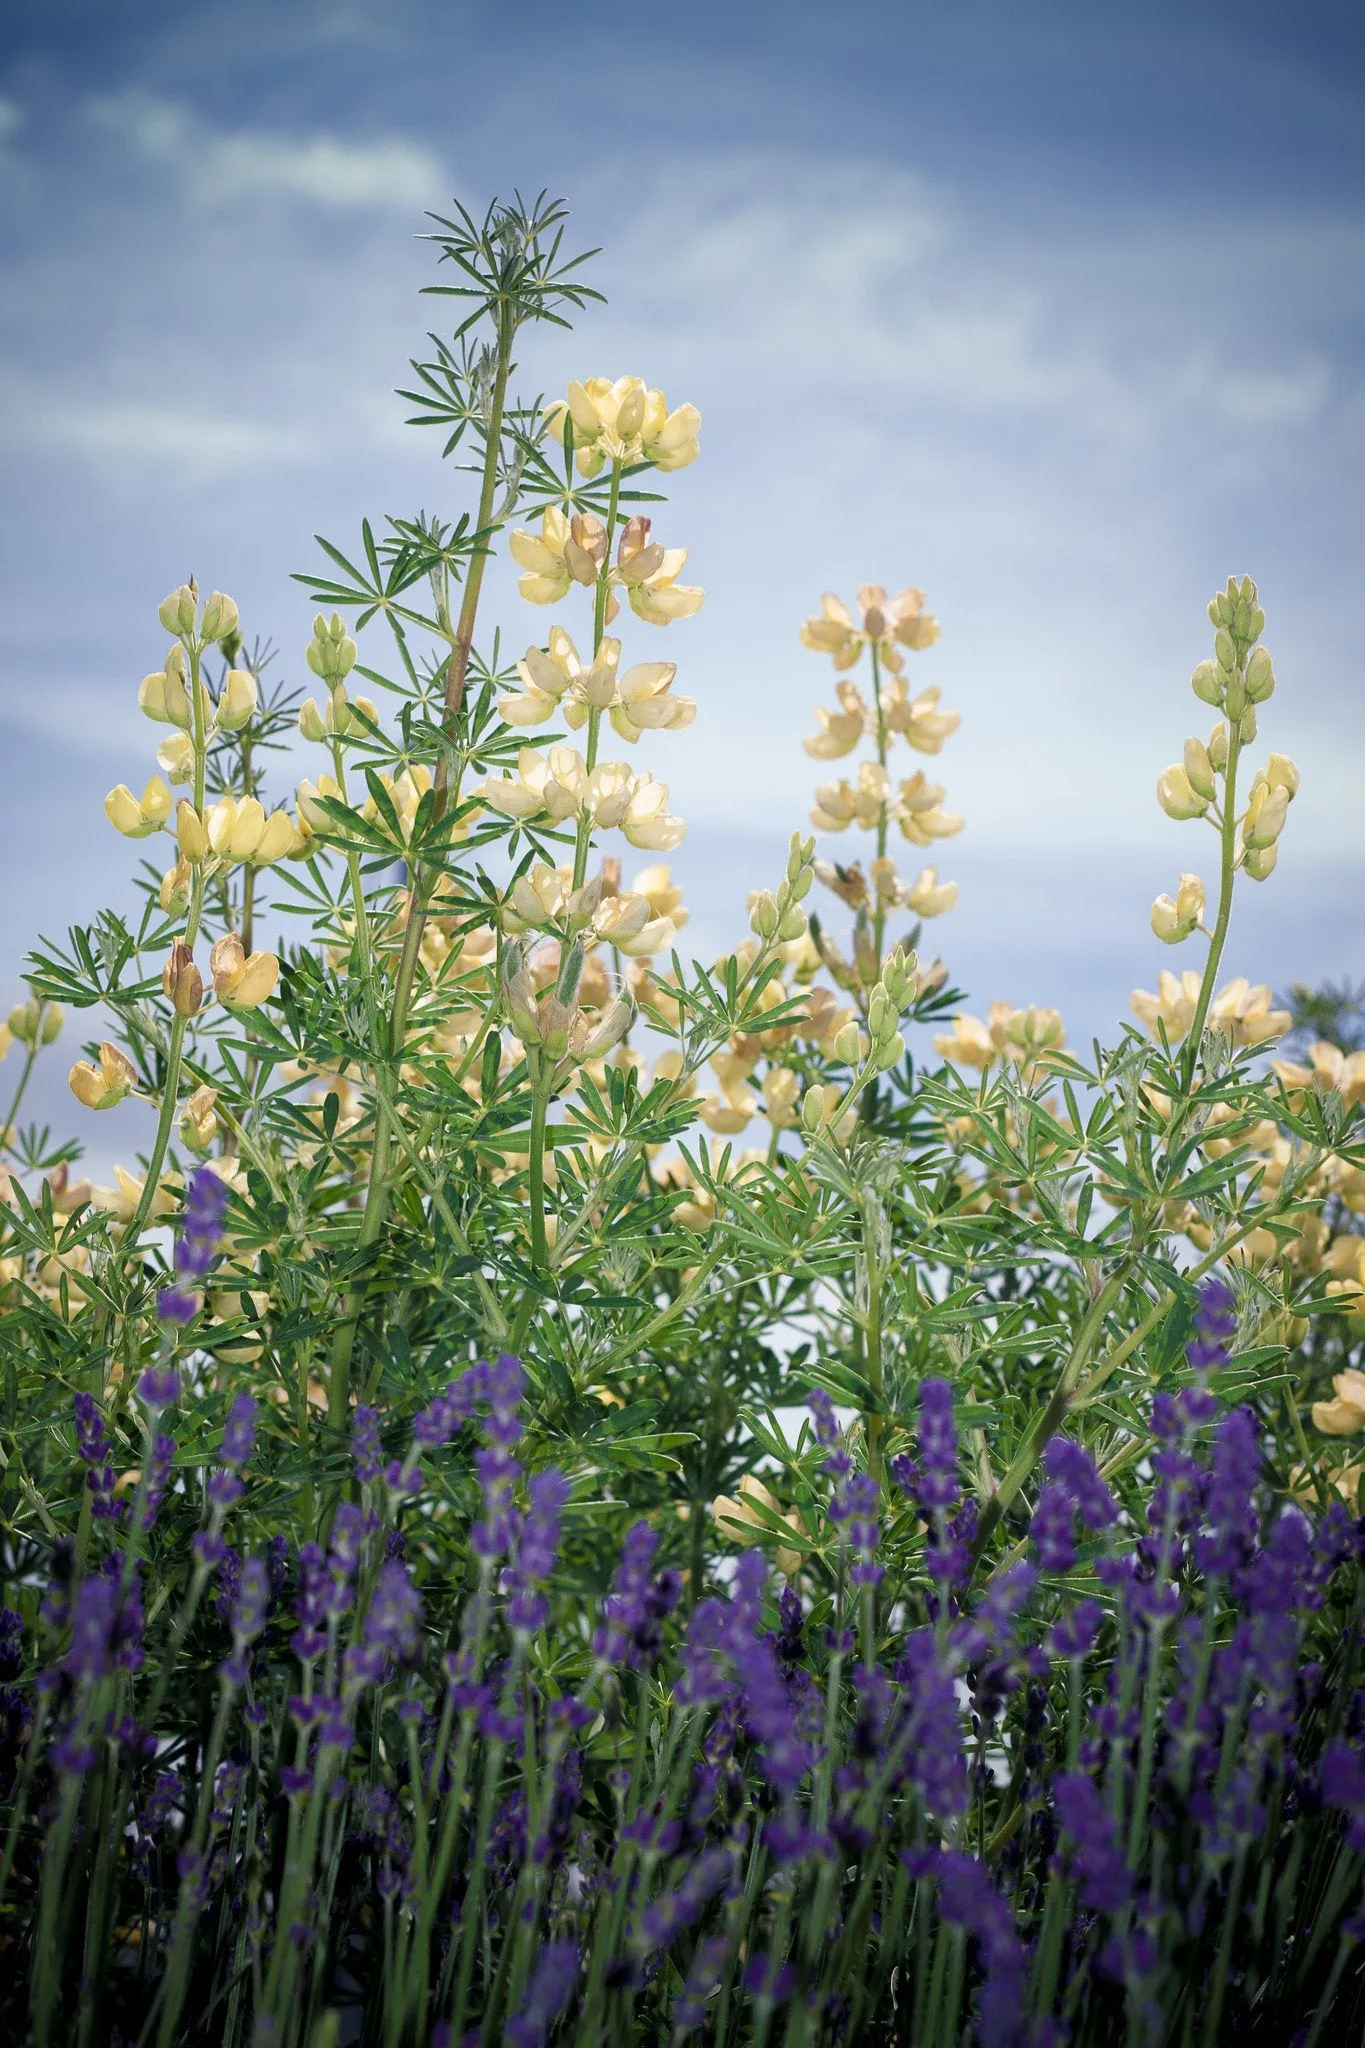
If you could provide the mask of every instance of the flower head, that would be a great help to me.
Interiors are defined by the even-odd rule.
[[[837,596],[824,595],[821,615],[807,620],[800,631],[803,645],[831,656],[836,670],[846,670],[857,662],[865,645],[875,646],[883,666],[897,674],[904,666],[903,648],[918,650],[932,646],[941,634],[937,621],[923,609],[924,592],[908,588],[889,598],[883,586],[865,585],[857,593],[857,619]]]

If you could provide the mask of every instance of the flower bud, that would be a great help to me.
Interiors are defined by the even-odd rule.
[[[191,872],[188,860],[182,856],[173,869],[167,870],[161,882],[158,899],[163,912],[169,915],[187,906],[191,888]]]
[[[1282,784],[1273,785],[1263,777],[1258,777],[1250,793],[1247,812],[1243,822],[1243,838],[1246,848],[1263,849],[1274,844],[1283,829],[1291,796],[1290,790]]]
[[[198,595],[196,583],[192,577],[187,583],[171,593],[163,600],[158,609],[159,620],[165,630],[178,637],[191,635],[195,628]]]
[[[258,951],[246,956],[240,936],[233,931],[215,942],[210,955],[210,970],[215,993],[228,1008],[235,1010],[255,1008],[268,999],[278,982],[279,964],[274,953]]]
[[[1272,789],[1281,788],[1285,790],[1290,801],[1295,797],[1300,787],[1300,773],[1290,757],[1273,752],[1269,758],[1264,776]]]
[[[327,735],[322,713],[314,699],[309,698],[301,706],[298,717],[298,726],[302,737],[311,742],[318,743],[325,741]]]
[[[1215,772],[1222,773],[1226,770],[1228,755],[1228,728],[1221,720],[1212,730],[1207,746],[1207,751],[1211,765]]]
[[[32,997],[27,1001],[14,1006],[8,1016],[7,1027],[13,1038],[33,1051],[53,1043],[59,1035],[64,1021],[64,1013],[59,1005],[43,1003]]]
[[[1195,794],[1210,803],[1216,794],[1213,768],[1207,750],[1201,741],[1192,737],[1186,741],[1184,749],[1184,768],[1187,779]]]
[[[184,862],[198,862],[206,857],[208,850],[208,838],[204,820],[189,800],[182,798],[177,805],[176,818],[176,838]]]
[[[174,731],[158,745],[156,758],[171,785],[188,783],[193,779],[195,764],[195,749],[191,736],[186,732]]]
[[[502,963],[502,993],[512,1031],[521,1043],[528,1048],[538,1047],[541,1041],[534,983],[524,964],[524,957],[520,946],[514,944],[505,946]]]
[[[1272,660],[1268,650],[1259,645],[1251,655],[1245,671],[1245,683],[1248,696],[1253,703],[1264,702],[1273,694],[1275,683]]]
[[[794,904],[782,914],[777,929],[777,937],[783,944],[791,944],[804,937],[808,929],[808,918],[798,904]]]
[[[908,954],[898,945],[887,958],[882,971],[882,982],[897,1015],[901,1014],[913,998],[917,984],[917,959],[913,951]]]
[[[1244,746],[1254,741],[1257,731],[1257,722],[1255,706],[1249,703],[1238,721],[1238,733],[1240,742]]]
[[[98,1066],[88,1062],[77,1062],[70,1071],[69,1084],[77,1099],[90,1109],[100,1111],[114,1107],[124,1099],[136,1084],[137,1075],[133,1064],[119,1048],[107,1041],[100,1044]]]
[[[807,1089],[801,1103],[801,1126],[808,1135],[814,1135],[821,1127],[838,1098],[836,1091],[815,1083]],[[827,1104],[826,1095],[834,1099]]]
[[[1195,694],[1200,700],[1212,705],[1221,704],[1223,684],[1218,667],[1211,661],[1205,660],[1198,664],[1191,677],[1191,686]]]
[[[550,1061],[558,1061],[567,1054],[577,1013],[571,1004],[560,999],[554,992],[547,991],[538,999],[537,1012],[541,1048]]]
[[[857,1022],[851,1021],[840,1029],[834,1040],[834,1050],[836,1058],[846,1064],[852,1065],[857,1063],[861,1048],[861,1035]]]
[[[216,1091],[205,1083],[194,1090],[183,1106],[179,1122],[179,1133],[181,1140],[189,1150],[201,1156],[207,1152],[218,1132],[218,1122],[215,1111]]]
[[[1247,706],[1247,698],[1245,682],[1240,673],[1233,672],[1227,679],[1223,700],[1229,719],[1240,719]]]
[[[164,990],[179,1017],[192,1018],[199,1012],[203,997],[203,981],[189,948],[180,940],[176,940],[163,970],[162,983]]]
[[[220,730],[234,733],[244,728],[255,714],[257,707],[257,689],[255,677],[247,670],[233,668],[228,670],[217,707],[216,724]]]
[[[307,664],[312,671],[325,680],[337,681],[344,677],[355,664],[357,653],[355,642],[350,638],[339,615],[334,612],[329,622],[320,614],[315,618],[313,639],[306,652]]]
[[[762,890],[755,893],[751,903],[749,923],[751,931],[765,943],[776,936],[780,920],[776,900],[770,891]]]
[[[1229,674],[1236,669],[1236,650],[1233,638],[1226,626],[1220,625],[1215,634],[1215,657],[1219,668]]]
[[[200,630],[204,642],[220,642],[236,634],[239,620],[238,607],[231,598],[215,590],[205,602]]]
[[[873,1048],[873,1061],[874,1071],[879,1073],[887,1071],[898,1064],[905,1052],[904,1040],[900,1033],[896,1031],[890,1038],[883,1041]]]
[[[191,711],[183,670],[183,653],[178,644],[171,651],[171,655],[180,658],[174,662],[168,657],[166,668],[143,678],[138,695],[139,706],[150,719],[188,729],[191,722]]]
[[[576,1002],[585,959],[585,950],[582,938],[576,936],[568,947],[562,950],[554,991],[556,1001],[571,1008]]]
[[[1202,882],[1196,875],[1182,874],[1175,899],[1167,895],[1158,896],[1152,907],[1150,920],[1153,934],[1165,944],[1178,944],[1191,934],[1204,916],[1205,894]]]
[[[635,1016],[635,1007],[628,999],[619,997],[612,1001],[596,1025],[576,1050],[580,1058],[591,1061],[600,1058],[626,1036]]]
[[[1196,792],[1183,765],[1177,764],[1167,768],[1158,779],[1157,788],[1158,801],[1167,815],[1176,820],[1181,821],[1202,817],[1208,808],[1207,800]]]

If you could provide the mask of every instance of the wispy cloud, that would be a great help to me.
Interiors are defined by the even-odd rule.
[[[265,198],[329,209],[377,209],[420,210],[435,203],[442,194],[445,175],[440,159],[432,149],[393,137],[354,142],[323,133],[300,136],[248,129],[218,130],[173,103],[134,89],[118,95],[95,97],[87,103],[87,117],[96,126],[125,141],[142,160],[167,167],[181,182],[187,195],[200,206],[223,208]]]

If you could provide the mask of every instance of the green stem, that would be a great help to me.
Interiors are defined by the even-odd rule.
[[[0,1155],[11,1149],[11,1143],[14,1120],[17,1115],[41,1045],[41,1029],[44,1006],[40,1006],[35,1027],[33,1043],[27,1047],[25,1060],[14,1096],[4,1123],[0,1127]]]
[[[1236,858],[1235,782],[1241,742],[1238,721],[1228,719],[1228,748],[1221,829],[1220,893],[1218,910],[1196,1008],[1186,1042],[1184,1060],[1186,1090],[1191,1089],[1208,1011],[1214,989],[1229,926],[1234,889]]]
[[[548,1093],[537,1071],[533,1078],[530,1132],[529,1185],[531,1220],[531,1258],[534,1268],[544,1271],[548,1263],[544,1203],[544,1152]]]
[[[508,380],[516,323],[511,307],[504,307],[499,314],[497,357],[487,430],[477,524],[479,534],[486,533],[492,520]],[[414,866],[410,879],[410,902],[390,1014],[387,1047],[375,1053],[396,1063],[401,1057],[425,923],[426,907],[420,874]],[[452,742],[463,705],[475,623],[488,551],[482,546],[471,560],[445,681],[443,726],[447,740]],[[390,1161],[395,1108],[385,1097],[377,1102],[374,1140],[358,1243],[362,1251],[377,1242],[386,1217],[390,1190]],[[349,1410],[351,1361],[365,1294],[363,1283],[348,1293],[332,1348],[328,1401],[329,1425],[338,1432],[344,1427]],[[444,817],[449,793],[449,762],[444,749],[438,758],[434,782],[433,825]]]
[[[889,743],[880,693],[880,664],[877,646],[874,641],[870,646],[873,696],[876,714],[877,756],[879,764],[884,771],[887,767]],[[886,913],[880,906],[875,884],[872,889],[874,947],[879,973],[881,965],[886,919]],[[882,860],[886,857],[889,823],[889,805],[884,801],[879,808],[877,828],[877,860]]]

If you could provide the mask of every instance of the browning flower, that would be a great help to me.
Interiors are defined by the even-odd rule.
[[[270,998],[278,982],[279,962],[272,952],[255,951],[246,956],[240,935],[234,932],[225,935],[215,942],[210,954],[210,968],[214,989],[220,1001],[233,1011],[255,1008]]]

